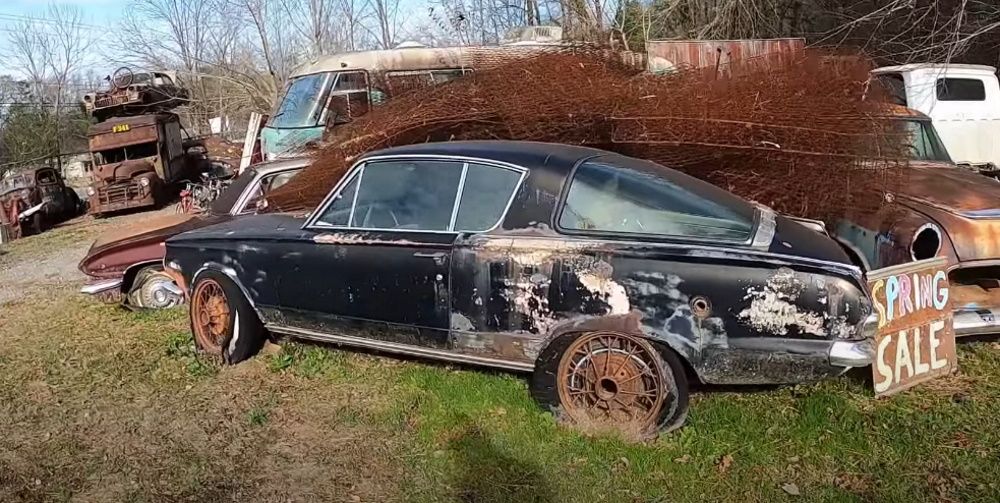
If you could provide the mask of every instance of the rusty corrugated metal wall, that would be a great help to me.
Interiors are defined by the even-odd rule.
[[[705,68],[716,67],[725,68],[730,62],[764,56],[782,61],[785,56],[801,55],[805,47],[805,40],[801,38],[785,38],[783,39],[759,39],[712,41],[684,40],[671,40],[647,41],[646,48],[650,63],[650,70],[659,71],[682,67]]]

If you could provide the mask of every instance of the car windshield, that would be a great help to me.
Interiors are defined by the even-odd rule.
[[[230,213],[234,206],[239,200],[241,195],[254,180],[257,175],[257,171],[253,168],[247,168],[227,187],[221,193],[212,203],[209,209],[210,213],[218,215],[225,215]]]
[[[105,165],[130,160],[154,157],[158,155],[158,145],[156,141],[130,145],[123,147],[105,150],[94,153],[94,160],[97,165]]]
[[[326,101],[336,74],[331,72],[295,77],[288,86],[284,96],[268,123],[269,128],[287,128],[314,127],[320,125]]]
[[[948,153],[931,122],[927,120],[903,120],[908,138],[908,151],[910,156],[910,160],[925,161],[952,162]]]

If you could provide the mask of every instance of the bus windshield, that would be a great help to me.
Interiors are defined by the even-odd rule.
[[[281,101],[268,123],[268,127],[279,128],[318,127],[322,119],[325,104],[334,76],[334,72],[327,72],[302,76],[292,79]]]

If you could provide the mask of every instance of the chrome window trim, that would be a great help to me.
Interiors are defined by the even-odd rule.
[[[357,175],[357,183],[352,198],[347,227],[351,227],[353,223],[356,206],[357,198],[363,178],[367,164],[367,163],[361,165]],[[349,179],[347,185],[354,182],[353,176],[352,179]]]
[[[356,162],[348,171],[348,175],[342,178],[320,203],[301,227],[304,230],[328,231],[335,230],[361,232],[375,231],[380,232],[455,234],[464,232],[477,233],[488,233],[498,228],[504,221],[529,172],[528,168],[506,162],[469,156],[462,156],[443,154],[396,154],[367,157]],[[394,160],[418,160],[458,161],[466,165],[474,163],[513,171],[521,175],[511,193],[506,206],[495,224],[488,229],[479,231],[452,230],[440,231],[405,229],[361,228],[347,226],[336,226],[322,223],[318,221],[331,202],[350,181],[357,171],[363,168],[366,163],[375,161]],[[459,197],[458,203],[462,202]]]
[[[449,230],[454,230],[459,210],[459,206],[463,195],[467,176],[470,163],[466,162],[463,165],[461,174],[455,197],[453,203],[452,213],[451,214],[448,227]]]

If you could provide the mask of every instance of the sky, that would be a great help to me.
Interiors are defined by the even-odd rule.
[[[40,18],[45,18],[49,4],[70,5],[77,7],[83,12],[83,24],[90,25],[96,30],[100,27],[113,27],[122,17],[128,4],[127,0],[58,0],[54,1],[48,0],[0,0],[0,55],[9,49],[8,41],[9,31],[17,27],[25,16]],[[0,58],[0,74],[16,74],[17,72],[4,63],[7,58]],[[44,27],[44,22],[39,24]]]

